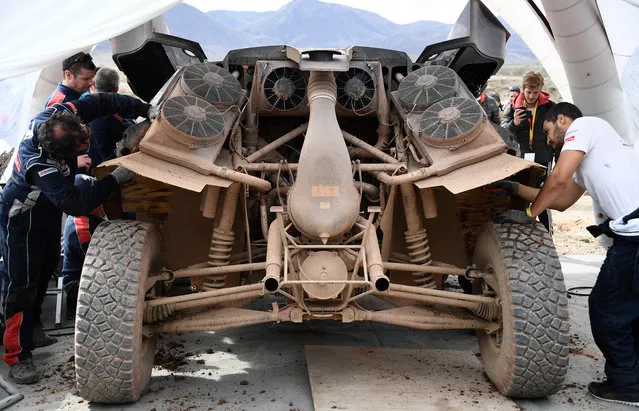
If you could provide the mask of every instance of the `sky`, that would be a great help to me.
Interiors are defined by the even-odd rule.
[[[320,0],[324,2],[341,4],[351,7],[370,11],[378,14],[398,24],[405,24],[417,21],[430,20],[439,21],[447,23],[454,23],[466,4],[468,0],[395,0],[391,1],[385,0]],[[289,0],[236,1],[232,2],[217,0],[185,0],[186,3],[206,12],[212,10],[257,11],[261,12],[276,10],[290,2]]]

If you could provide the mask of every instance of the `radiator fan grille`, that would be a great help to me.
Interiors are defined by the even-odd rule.
[[[465,138],[479,126],[484,115],[481,106],[474,100],[466,98],[455,97],[440,101],[430,106],[422,115],[419,122],[419,128],[425,137],[432,142],[446,145],[464,138],[465,142],[470,142]]]
[[[185,91],[200,97],[214,104],[229,105],[229,106],[237,103],[243,93],[241,86],[235,77],[234,77],[226,70],[212,63],[206,62],[191,65],[186,68],[181,79]]]
[[[206,147],[214,143],[223,135],[224,129],[224,121],[223,117],[217,108],[203,99],[192,96],[178,96],[168,99],[162,106],[162,121],[170,125],[169,129],[174,129],[169,134],[173,139],[192,148],[197,148]]]
[[[363,69],[357,68],[352,68],[345,72],[340,72],[336,73],[335,78],[337,89],[337,101],[340,106],[348,110],[359,111],[369,106],[373,99],[375,92],[375,83],[371,75]]]
[[[412,72],[400,83],[398,90],[398,96],[404,106],[409,108],[424,109],[437,102],[444,99],[456,96],[458,91],[458,76],[454,71],[446,67],[440,66],[427,66]]]
[[[291,110],[295,109],[301,104],[305,97],[306,91],[306,81],[301,71],[295,68],[283,67],[279,67],[270,72],[264,81],[263,89],[267,101],[274,109],[281,110]]]

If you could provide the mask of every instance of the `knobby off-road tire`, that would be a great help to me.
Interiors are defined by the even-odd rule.
[[[481,356],[486,373],[501,393],[509,397],[530,398],[542,397],[555,393],[562,387],[568,364],[569,340],[568,304],[561,266],[551,237],[540,224],[528,225],[509,223],[489,223],[483,227],[478,239],[473,261],[481,271],[494,271],[498,284],[498,290],[494,290],[501,301],[502,330],[496,334],[490,335],[482,331],[477,331]]]
[[[95,231],[86,255],[79,290],[75,337],[75,364],[77,384],[80,396],[89,401],[108,403],[120,403],[136,401],[145,389],[150,381],[156,342],[154,337],[148,338],[142,335],[143,304],[145,293],[144,285],[149,271],[155,269],[159,259],[159,235],[152,225],[136,221],[116,220],[102,223]]]

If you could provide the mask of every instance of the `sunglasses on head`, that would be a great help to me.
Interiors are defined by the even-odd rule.
[[[75,64],[78,63],[86,63],[93,62],[91,55],[86,53],[81,52],[79,53],[78,53],[74,56],[67,62],[67,67],[64,69],[67,70]]]

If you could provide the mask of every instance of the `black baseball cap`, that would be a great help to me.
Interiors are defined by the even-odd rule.
[[[97,69],[93,62],[91,55],[83,52],[79,52],[69,57],[62,61],[62,67],[63,71],[68,70],[76,63],[81,63],[84,68],[94,71]]]
[[[520,91],[521,93],[521,90],[519,86],[517,85],[514,85],[510,86],[508,90],[509,90],[509,92],[515,91],[519,93]]]

